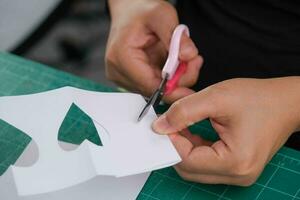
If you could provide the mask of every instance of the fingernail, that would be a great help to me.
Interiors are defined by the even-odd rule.
[[[155,120],[152,126],[153,130],[158,133],[162,134],[166,134],[176,132],[176,131],[169,123],[167,119],[165,114],[161,115],[156,121]]]

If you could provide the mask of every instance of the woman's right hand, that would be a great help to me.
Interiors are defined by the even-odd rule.
[[[168,2],[161,0],[110,0],[109,4],[112,20],[111,28],[107,45],[105,60],[106,62],[106,73],[108,78],[123,87],[131,91],[140,93],[146,96],[150,96],[159,85],[161,78],[161,70],[166,59],[172,34],[175,28],[178,24],[178,17],[175,8]],[[185,34],[181,40],[181,44],[179,56],[181,61],[188,63],[188,68],[186,72],[181,78],[179,82],[179,86],[170,94],[165,96],[165,101],[171,103],[183,97],[195,92],[188,88],[195,84],[198,78],[200,68],[203,62],[202,58],[199,54],[194,42]]]

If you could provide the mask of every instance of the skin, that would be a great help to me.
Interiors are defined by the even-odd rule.
[[[186,73],[181,79],[178,88],[163,99],[169,103],[175,102],[166,113],[153,123],[153,128],[157,133],[169,135],[174,145],[182,158],[182,162],[175,167],[178,173],[187,180],[205,183],[220,183],[247,186],[252,184],[260,174],[266,164],[285,142],[292,132],[300,129],[300,77],[288,77],[272,79],[233,79],[218,83],[196,93],[190,88],[197,80],[203,60],[191,39],[186,36],[181,39],[180,60],[188,62],[188,69]],[[112,19],[111,29],[107,45],[106,58],[106,69],[107,77],[122,86],[132,91],[148,96],[157,88],[161,80],[161,68],[165,61],[173,29],[178,25],[178,18],[175,9],[168,2],[160,0],[110,0],[109,3]],[[219,141],[212,143],[190,133],[186,128],[198,121],[209,118],[220,137]]]
[[[111,80],[131,91],[140,93],[146,96],[150,96],[159,85],[161,81],[161,70],[166,59],[170,41],[173,32],[178,23],[178,19],[176,11],[172,5],[167,2],[160,0],[110,0],[109,3],[111,13],[112,21],[107,47],[105,59],[106,63],[106,75]],[[188,36],[184,35],[181,40],[179,58],[183,61],[187,62],[188,66],[187,72],[181,78],[179,82],[179,87],[169,95],[165,96],[164,100],[169,103],[195,92],[188,88],[196,83],[203,60],[201,56],[198,55],[198,51],[193,41]]]
[[[160,134],[169,134],[171,139],[183,161],[175,167],[177,171],[183,178],[187,180],[205,183],[216,183],[246,186],[253,184],[260,174],[267,163],[278,150],[286,141],[291,133],[300,129],[300,77],[286,77],[285,78],[267,79],[233,79],[218,83],[190,96],[181,99],[175,102],[166,113],[159,117],[153,124],[153,129]],[[201,137],[191,134],[186,128],[194,123],[207,118],[209,118],[214,128],[218,133],[220,140],[214,143],[202,139]]]

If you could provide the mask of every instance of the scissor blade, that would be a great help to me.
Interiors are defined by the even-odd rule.
[[[160,94],[160,91],[158,90],[156,90],[154,94],[151,97],[143,109],[138,118],[138,121],[142,121],[141,120],[148,112],[151,106],[154,105],[158,98]]]
[[[164,93],[165,85],[167,81],[168,75],[166,75],[166,76],[162,81],[159,87],[153,94],[150,98],[149,100],[143,109],[138,118],[138,121],[141,121],[143,118],[148,112],[151,106],[156,107],[159,103],[161,100]]]
[[[146,105],[143,109],[138,118],[138,122],[142,120],[143,118],[147,113],[150,108],[150,105]]]

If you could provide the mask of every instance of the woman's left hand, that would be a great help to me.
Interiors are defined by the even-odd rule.
[[[157,132],[163,134],[170,134],[171,139],[183,161],[175,167],[177,171],[184,179],[204,183],[214,183],[229,184],[247,186],[255,182],[267,163],[277,151],[286,141],[292,132],[299,130],[300,122],[300,77],[287,77],[285,78],[263,79],[233,79],[218,83],[207,88],[199,92],[183,98],[174,103],[166,113],[161,116],[153,124],[153,129]],[[200,137],[189,133],[186,128],[194,123],[207,118],[209,118],[213,126],[221,139],[215,142],[206,141]]]

